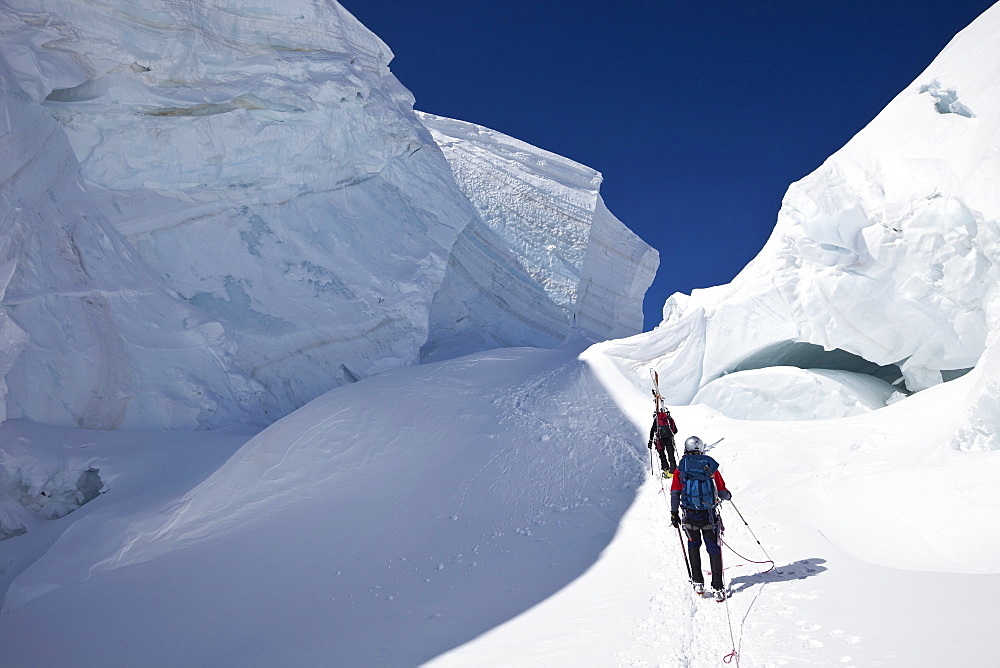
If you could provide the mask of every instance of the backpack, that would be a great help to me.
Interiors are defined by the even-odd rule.
[[[714,473],[719,469],[719,464],[712,457],[702,454],[686,454],[681,460],[678,466],[681,478],[680,506],[689,510],[710,510],[718,506],[719,502],[717,498],[714,477]]]
[[[663,412],[659,412],[655,414],[657,423],[656,432],[657,436],[660,440],[661,444],[669,445],[673,446],[674,442],[674,435],[670,425],[670,419],[667,413]]]

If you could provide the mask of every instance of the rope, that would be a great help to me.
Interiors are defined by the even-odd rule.
[[[730,499],[730,503],[741,519],[766,557],[766,561],[757,561],[749,559],[735,551],[728,543],[722,540],[720,535],[720,543],[726,546],[733,554],[747,562],[757,564],[770,564],[769,568],[756,574],[761,575],[767,573],[776,568],[776,564],[764,548],[736,506]],[[731,640],[733,645],[733,651],[726,655],[722,660],[727,664],[735,660],[737,668],[739,665],[739,650],[735,642],[730,614],[728,606],[728,596],[727,599],[727,621],[729,624]],[[743,626],[760,593],[759,591],[751,603],[743,619],[743,623],[741,624],[740,647],[742,646],[743,633],[742,632]]]
[[[739,666],[739,653],[737,649],[730,615],[729,602],[729,596],[727,595],[725,600],[726,606],[726,613],[732,647],[732,651],[723,657],[723,662],[728,664],[734,661],[737,667]]]
[[[732,579],[730,578],[728,584],[724,581],[723,591],[726,592],[725,599],[727,624],[729,629],[732,651],[723,657],[723,662],[728,664],[734,661],[737,667],[739,666],[739,654],[736,644],[730,612],[729,600],[730,598],[728,593],[731,587]],[[723,535],[724,529],[721,514],[717,509],[715,514],[716,520],[716,538],[720,546],[724,544]],[[724,566],[722,576],[725,577],[725,568]]]
[[[723,657],[723,663],[728,664],[735,662],[736,667],[739,668],[739,652],[736,642],[732,622],[729,604],[729,595],[727,594],[725,599],[727,623],[729,629],[732,651]],[[723,540],[721,526],[721,515],[717,512],[716,516],[719,522],[716,532],[717,538],[720,545],[724,545],[740,558],[752,563],[769,563],[767,562],[753,562],[752,560],[746,559],[737,553]],[[680,545],[690,579],[693,580],[693,575],[690,564],[681,533],[680,528],[676,526]],[[664,484],[664,480],[661,475],[660,483],[661,487],[660,491],[669,510],[669,501],[666,495],[666,490]],[[776,566],[773,561],[768,557],[771,568],[763,572],[768,572]],[[737,509],[736,510],[749,530],[749,526]],[[727,591],[730,587],[726,586],[723,591]],[[760,543],[754,535],[754,538],[760,546]],[[740,646],[742,643],[742,633],[741,637]],[[723,567],[723,573],[727,570]],[[731,587],[731,578],[729,584]]]
[[[734,550],[728,543],[721,541],[723,545],[738,557],[749,563],[760,564],[771,564],[770,568],[764,571],[757,573],[758,576],[769,572],[775,569],[776,565],[774,561],[770,559],[763,561],[755,561],[745,557]]]

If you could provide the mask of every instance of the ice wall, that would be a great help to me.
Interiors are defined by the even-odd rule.
[[[452,254],[445,289],[440,292],[432,308],[433,337],[430,344],[484,325],[504,345],[555,343],[563,339],[571,328],[580,327],[606,338],[630,335],[642,330],[642,299],[653,279],[659,255],[609,212],[598,192],[603,177],[593,169],[482,126],[424,113],[418,114],[449,162],[459,186],[480,215],[465,229]]]
[[[10,417],[28,416],[47,423],[95,428],[140,427],[194,428],[262,418],[257,404],[261,389],[231,364],[232,345],[217,322],[165,290],[86,195],[75,158],[63,132],[39,104],[36,83],[46,75],[60,79],[58,66],[30,48],[46,40],[58,40],[63,31],[45,23],[31,23],[0,5],[0,252],[0,284],[6,286],[0,323],[0,372],[9,388],[5,414]]]
[[[420,360],[420,353],[447,357],[441,342],[459,339],[468,351],[503,345],[554,345],[575,325],[609,337],[641,330],[641,298],[652,279],[656,254],[606,211],[596,190],[601,176],[588,168],[494,133],[479,149],[483,162],[455,172],[412,109],[413,97],[389,72],[390,49],[335,2],[227,0],[143,0],[137,1],[0,0],[0,51],[25,107],[22,142],[8,147],[15,165],[34,152],[52,161],[38,163],[54,209],[32,211],[53,224],[51,246],[65,245],[83,220],[113,241],[98,243],[128,261],[101,265],[106,282],[180,298],[186,304],[157,308],[158,317],[181,318],[171,328],[190,333],[182,348],[202,349],[227,376],[218,385],[204,375],[174,374],[182,390],[159,392],[170,398],[137,399],[136,378],[171,366],[141,340],[147,321],[145,297],[132,296],[133,313],[115,313],[108,288],[72,313],[43,308],[32,322],[26,315],[41,302],[23,295],[26,270],[65,300],[67,276],[51,282],[41,246],[18,265],[9,297],[18,300],[16,318],[34,342],[10,377],[18,382],[17,414],[56,424],[188,426],[243,419],[247,410],[274,420],[335,386]],[[210,398],[195,413],[176,414],[176,395]],[[537,200],[521,206],[503,189],[527,185]],[[514,146],[537,167],[518,171]],[[64,393],[98,397],[92,410],[84,399],[65,400]],[[237,403],[225,410],[215,394],[231,395]],[[135,329],[132,344],[123,343],[122,327]],[[133,344],[148,349],[143,356],[122,352]],[[498,196],[504,201],[494,207],[481,205]],[[40,327],[43,316],[59,321]]]
[[[68,136],[95,201],[159,277],[186,301],[218,318],[235,342],[234,363],[267,389],[263,407],[276,419],[333,386],[416,360],[428,333],[427,311],[441,281],[454,238],[476,213],[457,189],[446,162],[412,112],[412,97],[388,71],[389,49],[336,3],[288,2],[279,5],[236,0],[212,2],[150,0],[134,3],[20,2],[10,1],[23,25],[58,24],[59,39],[46,43],[63,75],[53,78],[42,69],[37,94]]]
[[[828,351],[855,356],[882,367],[898,367],[908,390],[918,391],[958,375],[978,363],[989,332],[997,328],[1000,305],[996,288],[1000,275],[1000,193],[995,186],[1000,179],[1000,9],[993,7],[952,40],[934,62],[863,130],[812,174],[790,186],[782,203],[775,229],[763,250],[731,284],[692,293],[690,298],[668,301],[663,324],[641,342],[644,360],[630,354],[623,356],[625,366],[655,365],[663,377],[672,378],[682,368],[672,352],[694,321],[705,325],[690,335],[703,338],[699,387],[677,386],[672,401],[689,402],[700,386],[737,369],[743,361],[766,349],[792,352],[791,343],[810,343]]]

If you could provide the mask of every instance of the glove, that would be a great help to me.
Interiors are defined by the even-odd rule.
[[[728,490],[720,490],[718,493],[719,498],[723,500],[731,500],[732,496],[731,492]]]
[[[647,446],[650,449],[652,449],[653,442],[651,441],[653,440],[649,440]]]
[[[675,528],[679,527],[680,523],[680,519],[678,513],[675,511],[671,511],[671,526]]]

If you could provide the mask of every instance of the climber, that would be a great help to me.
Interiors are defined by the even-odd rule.
[[[721,538],[724,529],[717,507],[721,500],[730,500],[731,496],[719,471],[719,463],[704,453],[706,446],[698,436],[692,436],[685,440],[684,454],[674,474],[671,486],[671,523],[673,527],[683,527],[688,538],[687,542],[691,582],[697,595],[704,594],[704,577],[701,566],[700,548],[703,538],[709,558],[712,578],[711,585],[714,591],[716,601],[724,601],[726,596],[724,589]],[[683,510],[683,519],[679,515],[679,510]]]
[[[657,401],[657,406],[650,432],[647,447],[651,448],[655,446],[660,461],[663,478],[669,478],[676,467],[675,441],[674,436],[677,432],[677,427],[673,418],[667,408]]]

